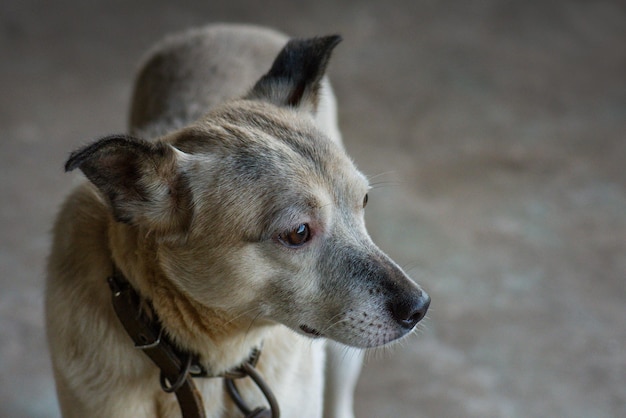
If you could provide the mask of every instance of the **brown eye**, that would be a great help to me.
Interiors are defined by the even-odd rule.
[[[364,197],[363,202],[363,208],[365,208],[368,202],[368,195],[367,193]]]
[[[311,235],[309,225],[305,223],[299,225],[295,228],[285,233],[279,235],[279,240],[285,245],[289,247],[298,247],[303,245],[310,239]]]

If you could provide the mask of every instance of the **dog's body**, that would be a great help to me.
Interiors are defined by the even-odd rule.
[[[60,404],[64,417],[180,417],[177,398],[160,390],[158,369],[132,342],[115,315],[106,279],[116,266],[152,309],[172,342],[199,357],[201,364],[218,374],[243,364],[255,347],[263,347],[258,368],[278,399],[284,417],[351,416],[351,395],[358,375],[360,354],[341,352],[343,346],[325,342],[326,338],[359,348],[383,345],[408,333],[425,314],[430,298],[370,241],[362,219],[368,184],[344,153],[336,121],[334,97],[323,74],[331,51],[339,39],[330,37],[290,43],[271,64],[288,39],[274,31],[244,26],[216,25],[165,40],[149,57],[137,80],[131,113],[131,134],[154,142],[119,136],[106,138],[73,154],[65,168],[80,168],[92,182],[78,187],[68,198],[57,220],[49,266],[46,306],[47,328]],[[219,379],[198,379],[194,380],[203,398],[207,416],[240,416]],[[243,398],[252,406],[265,405],[265,398],[247,378],[238,384]]]

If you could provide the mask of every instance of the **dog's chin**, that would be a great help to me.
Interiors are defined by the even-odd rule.
[[[375,348],[389,345],[399,341],[405,337],[411,334],[413,330],[387,330],[383,333],[371,332],[365,332],[361,334],[353,334],[347,333],[338,335],[333,333],[323,334],[319,333],[316,329],[309,328],[307,335],[315,335],[324,337],[330,339],[347,346],[360,349],[364,349]]]

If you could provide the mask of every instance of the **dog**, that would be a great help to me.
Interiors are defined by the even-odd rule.
[[[220,377],[245,363],[255,349],[262,350],[255,368],[271,390],[284,417],[352,417],[352,395],[360,369],[361,354],[349,352],[347,347],[366,348],[384,345],[409,334],[426,314],[431,298],[371,241],[364,224],[364,209],[368,200],[368,181],[345,153],[337,123],[335,98],[324,71],[340,36],[292,40],[270,29],[244,25],[217,24],[167,37],[147,55],[135,82],[128,134],[108,136],[72,152],[65,170],[79,169],[88,178],[68,196],[55,223],[47,276],[46,326],[60,408],[64,417],[181,417],[177,397],[161,389],[158,367],[133,343],[114,308],[107,278],[118,271],[140,298],[142,312],[160,323],[162,336],[178,349],[194,355],[198,365]],[[193,378],[207,417],[242,417],[241,409],[227,393],[222,378]],[[248,376],[237,381],[237,391],[248,405],[268,408],[269,400]]]

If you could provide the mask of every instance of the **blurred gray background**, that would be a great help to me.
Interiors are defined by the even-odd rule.
[[[49,230],[58,205],[80,177],[63,174],[62,165],[71,150],[101,135],[124,131],[131,84],[140,55],[164,34],[214,21],[248,22],[272,26],[298,37],[340,32],[345,39],[336,51],[329,70],[340,102],[340,122],[349,152],[374,185],[366,218],[374,240],[432,294],[432,308],[418,335],[387,349],[371,352],[357,392],[357,417],[626,417],[626,4],[622,1],[450,1],[418,0],[353,1],[182,1],[4,0],[0,5],[0,337],[0,417],[58,417],[43,327],[44,264],[50,240]]]

